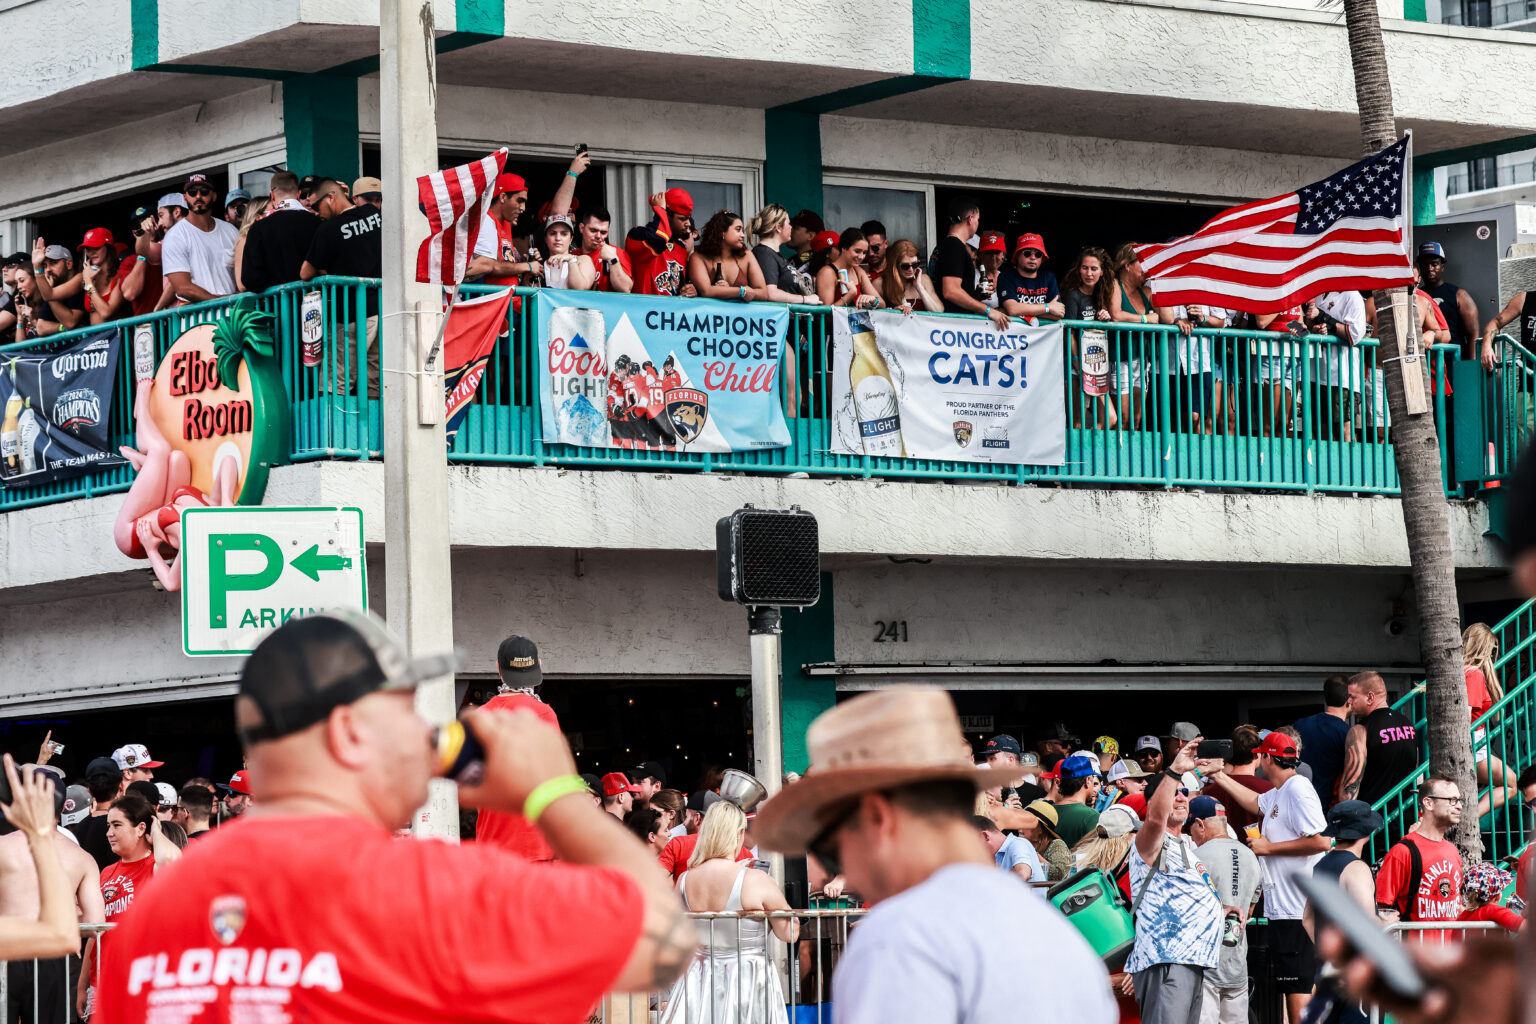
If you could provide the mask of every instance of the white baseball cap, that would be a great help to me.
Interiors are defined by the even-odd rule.
[[[158,807],[176,807],[179,803],[179,795],[176,789],[167,782],[156,782],[155,786],[159,795]]]
[[[112,757],[119,769],[125,772],[131,769],[157,768],[163,766],[163,762],[152,759],[146,747],[141,744],[127,744],[114,751]]]
[[[1133,750],[1133,753],[1138,752],[1144,749],[1152,749],[1161,752],[1162,745],[1157,736],[1151,735],[1144,735],[1139,737]]]

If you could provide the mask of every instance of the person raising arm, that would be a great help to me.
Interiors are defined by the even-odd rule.
[[[79,947],[75,899],[54,845],[60,841],[55,825],[52,777],[47,773],[30,769],[21,779],[11,754],[4,754],[3,763],[12,798],[10,805],[0,804],[0,811],[9,822],[25,833],[36,871],[41,910],[36,920],[0,919],[0,958],[7,961],[54,958],[75,953]]]

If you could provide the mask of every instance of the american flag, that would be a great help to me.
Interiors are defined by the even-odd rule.
[[[467,271],[485,210],[493,196],[497,179],[504,169],[508,151],[504,148],[475,162],[428,174],[417,178],[420,204],[429,221],[430,233],[419,249],[416,278],[417,282],[450,285],[461,283]]]
[[[1166,243],[1136,247],[1157,305],[1213,305],[1257,314],[1283,312],[1324,292],[1388,288],[1413,284],[1406,213],[1411,208],[1406,191],[1410,137],[1317,183],[1288,194],[1236,207],[1215,217],[1194,234]]]

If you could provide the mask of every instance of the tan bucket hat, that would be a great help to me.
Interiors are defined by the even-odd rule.
[[[950,779],[965,782],[980,790],[1000,785],[999,773],[974,767],[950,695],[933,687],[904,686],[865,694],[839,704],[813,720],[805,735],[811,766],[800,779],[788,785],[762,805],[753,824],[753,835],[762,847],[789,855],[804,855],[809,841],[825,826],[827,813],[833,806],[857,795],[919,782]]]

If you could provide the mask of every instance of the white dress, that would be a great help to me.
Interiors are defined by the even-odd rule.
[[[692,965],[668,994],[667,1005],[660,1024],[782,1024],[786,1019],[786,1001],[777,970],[767,954],[767,922],[763,920],[738,920],[716,919],[695,921],[703,944]],[[741,890],[749,864],[743,864],[734,883],[724,911],[742,911]],[[686,887],[688,871],[679,880],[679,891],[689,909]]]

